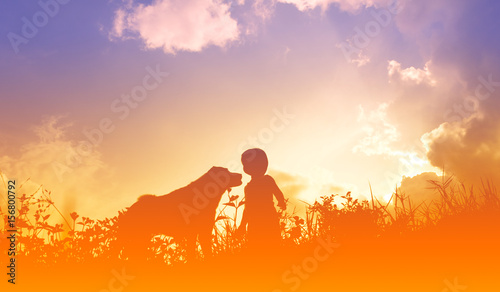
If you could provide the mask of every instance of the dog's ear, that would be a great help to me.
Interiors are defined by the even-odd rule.
[[[208,171],[212,172],[221,171],[223,170],[228,172],[229,174],[229,170],[226,168],[218,166],[214,166]]]

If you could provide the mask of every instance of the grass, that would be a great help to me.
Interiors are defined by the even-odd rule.
[[[238,196],[228,194],[218,211],[213,237],[214,257],[210,259],[202,259],[186,264],[185,244],[161,235],[155,237],[150,244],[150,267],[134,271],[144,279],[143,285],[163,285],[163,277],[150,278],[146,275],[169,274],[171,286],[177,274],[178,279],[195,271],[213,269],[210,278],[222,278],[224,282],[242,288],[240,279],[225,278],[226,269],[240,270],[247,282],[249,273],[254,277],[271,278],[268,291],[273,291],[272,287],[282,287],[278,291],[294,291],[295,286],[287,282],[284,275],[289,267],[299,264],[313,254],[319,238],[331,238],[342,245],[337,253],[325,262],[322,269],[316,268],[314,274],[318,278],[308,282],[297,275],[305,289],[321,289],[322,285],[333,285],[345,289],[361,278],[374,280],[371,287],[385,287],[385,291],[392,291],[389,282],[394,284],[394,290],[412,291],[401,281],[409,274],[415,274],[418,269],[438,270],[443,276],[426,284],[435,286],[435,291],[444,291],[441,283],[446,276],[446,271],[469,272],[469,281],[479,287],[493,283],[484,284],[488,271],[485,264],[480,271],[470,271],[470,264],[481,264],[484,259],[500,259],[496,246],[500,241],[500,196],[492,183],[484,182],[478,190],[456,182],[451,178],[440,181],[429,181],[429,185],[441,196],[438,200],[416,204],[397,188],[388,203],[382,203],[371,193],[371,201],[361,201],[352,197],[350,192],[344,195],[333,194],[322,197],[313,204],[307,205],[305,216],[301,217],[294,213],[280,212],[280,217],[283,246],[279,254],[271,260],[259,258],[249,259],[244,257],[246,250],[246,239],[236,233],[238,219],[244,206],[243,199]],[[32,280],[41,273],[39,267],[53,267],[62,273],[67,272],[66,266],[74,272],[83,267],[90,268],[100,275],[109,275],[110,267],[127,266],[127,261],[119,258],[119,251],[115,246],[117,217],[95,220],[73,212],[66,218],[58,209],[49,191],[41,188],[31,194],[22,194],[18,199],[18,258],[23,259],[25,269],[33,268],[33,272],[27,272]],[[6,231],[4,226],[0,231],[2,240],[1,250],[7,250]],[[389,273],[394,273],[392,280],[378,281]],[[256,270],[271,269],[266,275],[257,274]],[[346,271],[354,272],[369,269],[363,273],[353,276]],[[0,215],[6,220],[5,207],[1,206]],[[212,288],[220,291],[225,286],[221,284]],[[109,270],[99,271],[95,267],[100,265]],[[106,283],[106,276],[97,283]],[[337,280],[332,280],[331,275],[338,275]],[[39,279],[38,285],[45,280]]]

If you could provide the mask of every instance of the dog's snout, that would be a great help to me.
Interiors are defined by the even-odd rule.
[[[237,173],[233,173],[231,174],[232,180],[231,178],[232,182],[233,187],[234,186],[238,186],[242,184],[242,174]]]

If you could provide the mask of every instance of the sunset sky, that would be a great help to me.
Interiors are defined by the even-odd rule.
[[[240,155],[247,148],[263,148],[269,156],[269,171],[287,197],[311,202],[319,196],[350,191],[357,197],[368,198],[371,186],[375,195],[383,200],[404,179],[415,201],[426,195],[415,190],[427,188],[426,179],[437,179],[443,170],[466,183],[478,185],[482,177],[500,183],[500,2],[492,0],[440,0],[436,1],[398,0],[95,0],[82,1],[57,0],[21,1],[0,2],[0,169],[4,179],[30,180],[23,187],[26,192],[41,185],[50,190],[55,201],[65,211],[76,210],[85,216],[97,217],[112,216],[135,201],[140,194],[165,194],[196,179],[215,164],[242,173]],[[244,194],[241,186],[233,194]]]

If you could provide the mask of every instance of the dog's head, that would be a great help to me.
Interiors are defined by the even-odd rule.
[[[217,185],[223,189],[229,189],[233,187],[240,186],[242,183],[242,175],[238,173],[234,173],[229,171],[227,168],[213,166],[208,172],[209,176],[217,183]]]

